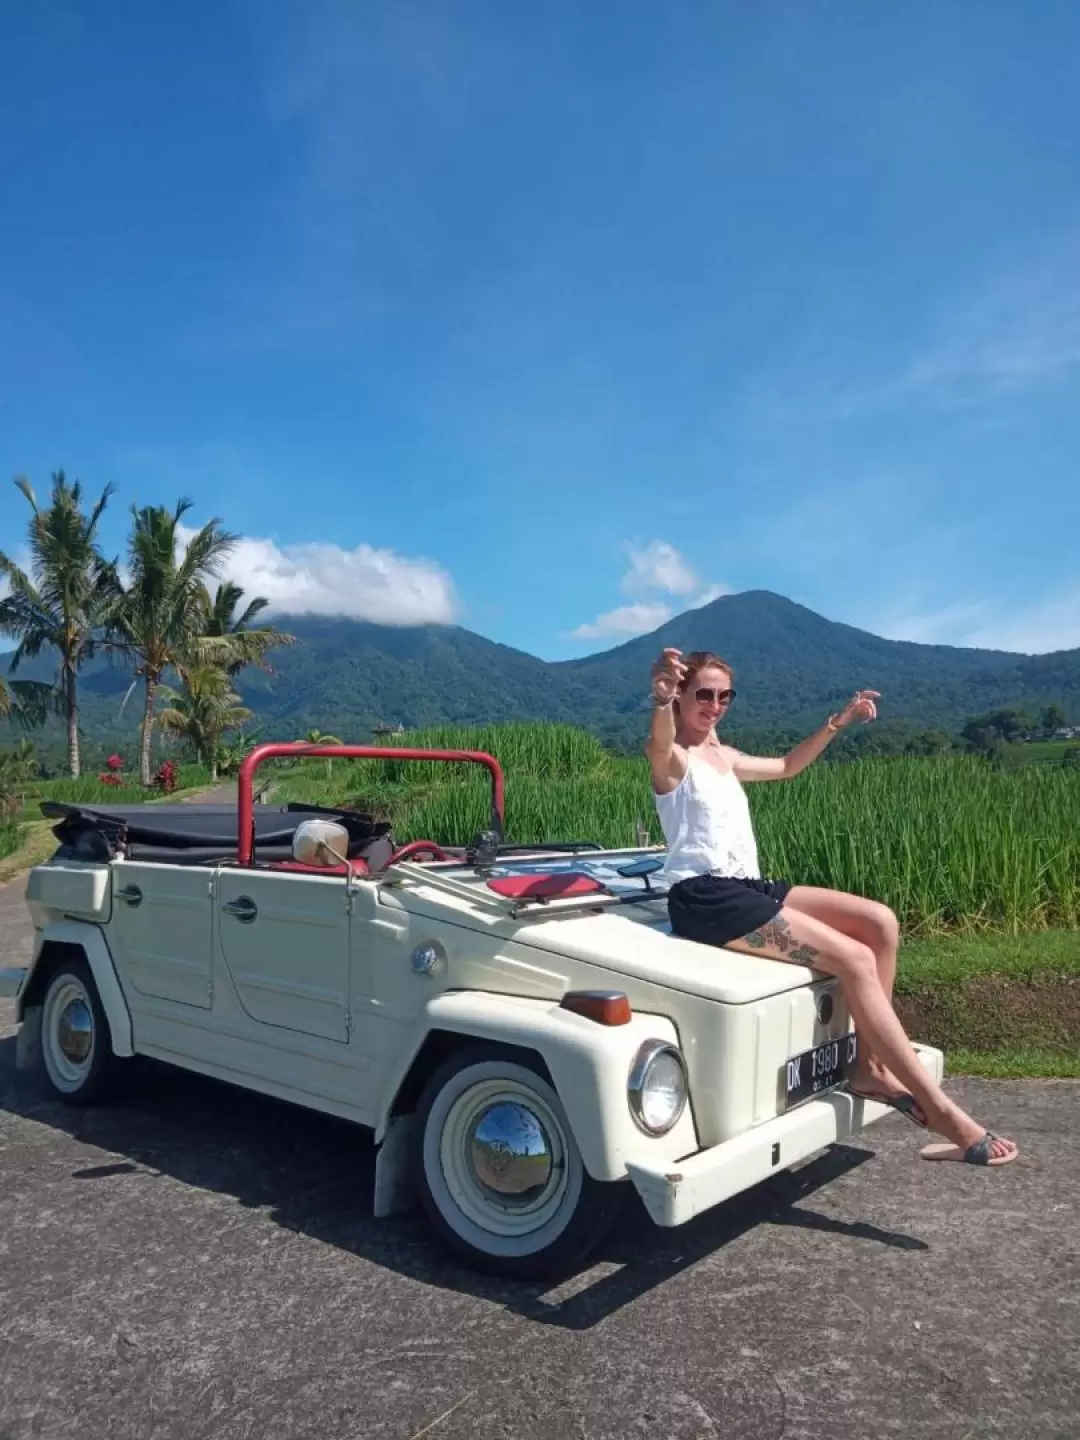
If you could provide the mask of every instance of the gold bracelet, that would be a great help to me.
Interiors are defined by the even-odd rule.
[[[826,727],[830,733],[835,735],[842,727],[835,722],[835,714],[828,716],[826,723]]]

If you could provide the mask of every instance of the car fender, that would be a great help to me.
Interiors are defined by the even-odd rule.
[[[69,921],[55,921],[47,924],[37,935],[34,955],[16,1001],[16,1019],[28,1030],[26,1045],[33,1044],[34,1021],[39,1027],[41,1006],[34,980],[36,972],[47,956],[48,946],[58,943],[75,946],[82,950],[90,969],[109,1025],[112,1049],[117,1056],[129,1057],[134,1054],[131,1017],[105,937],[99,927],[85,922]]]
[[[565,1009],[553,1002],[478,991],[455,991],[432,996],[424,1006],[400,1060],[389,1074],[377,1109],[376,1140],[382,1142],[396,1109],[395,1100],[428,1036],[437,1031],[531,1050],[543,1059],[564,1108],[588,1174],[599,1180],[616,1180],[627,1176],[627,1161],[645,1155],[654,1160],[662,1155],[679,1156],[696,1151],[698,1144],[689,1102],[675,1126],[664,1136],[649,1136],[636,1125],[629,1108],[627,1084],[631,1065],[645,1040],[659,1040],[678,1046],[677,1030],[670,1018],[649,1014],[634,1014],[628,1023],[614,1026],[601,1024]]]

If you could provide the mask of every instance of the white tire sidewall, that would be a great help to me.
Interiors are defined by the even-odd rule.
[[[82,977],[70,970],[62,969],[50,978],[46,988],[42,1011],[41,1044],[42,1058],[49,1081],[58,1092],[67,1095],[77,1095],[93,1077],[98,1047],[107,1041],[101,1033],[93,995]],[[92,1031],[91,1049],[85,1061],[80,1063],[73,1062],[63,1055],[58,1038],[59,1021],[64,1009],[76,999],[81,999],[91,1017]]]
[[[532,1257],[556,1243],[569,1227],[579,1207],[585,1183],[585,1170],[566,1113],[553,1086],[528,1066],[494,1059],[466,1066],[449,1077],[436,1096],[425,1118],[421,1159],[427,1191],[444,1222],[463,1242],[485,1255],[502,1258]],[[455,1199],[453,1182],[444,1173],[442,1158],[444,1129],[456,1107],[471,1091],[487,1082],[500,1082],[526,1102],[530,1094],[538,1100],[547,1126],[554,1124],[565,1170],[558,1207],[548,1220],[526,1233],[502,1234],[479,1225]]]

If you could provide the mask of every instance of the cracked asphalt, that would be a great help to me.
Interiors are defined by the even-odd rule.
[[[919,1162],[920,1134],[898,1116],[675,1231],[658,1231],[633,1204],[588,1271],[555,1288],[485,1279],[444,1256],[417,1214],[377,1221],[372,1216],[373,1146],[354,1126],[142,1062],[126,1095],[107,1109],[75,1111],[54,1102],[38,1078],[14,1071],[13,1007],[0,1001],[0,1440],[382,1440],[542,1437],[761,1440],[866,1440],[893,1435],[944,1439],[1080,1437],[1080,1085],[1070,1082],[949,1082],[958,1099],[1022,1145],[1022,1160],[997,1172]]]

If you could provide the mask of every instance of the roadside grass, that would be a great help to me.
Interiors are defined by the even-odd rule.
[[[896,986],[896,1007],[909,1035],[945,1050],[948,1073],[1001,1078],[1080,1078],[1080,929],[1030,933],[942,936],[910,941],[902,947]]]
[[[20,824],[20,834],[18,846],[0,860],[0,883],[6,882],[47,859],[54,853],[57,843],[52,833],[52,821],[38,820]]]
[[[977,975],[997,975],[1021,982],[1029,981],[1036,973],[1080,976],[1080,929],[1027,932],[1014,935],[991,933],[958,936],[946,935],[908,940],[902,945],[895,989],[898,995],[914,994],[924,987],[962,984]]]
[[[1012,1045],[984,1051],[958,1047],[949,1050],[946,1059],[947,1074],[966,1075],[994,1079],[1080,1079],[1080,1051],[1067,1052],[1049,1048],[1024,1045]]]

